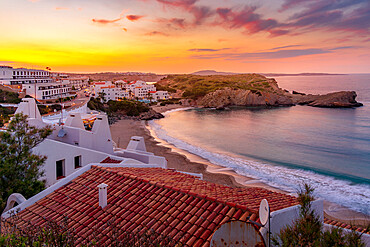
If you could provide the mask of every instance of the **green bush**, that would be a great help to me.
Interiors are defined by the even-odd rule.
[[[149,111],[149,107],[144,103],[137,101],[124,100],[122,101],[109,101],[108,104],[108,113],[123,112],[127,115],[130,116],[137,116],[144,112],[145,112]]]
[[[14,114],[15,110],[11,110],[4,107],[0,106],[0,127],[3,127],[5,123],[7,123],[10,119],[10,115]]]
[[[107,109],[104,105],[99,99],[92,97],[91,97],[87,105],[89,109],[94,110],[106,112],[107,110]]]
[[[300,204],[299,218],[291,225],[283,228],[277,236],[273,236],[272,241],[275,246],[289,247],[292,246],[314,246],[327,247],[332,246],[355,247],[360,247],[365,246],[361,239],[361,234],[355,231],[348,233],[344,233],[342,229],[333,228],[329,231],[323,231],[323,225],[316,213],[312,210],[311,205],[314,200],[312,194],[314,190],[309,185],[305,184],[303,188],[298,193],[298,200]]]
[[[21,99],[19,98],[19,94],[14,92],[11,92],[3,90],[0,89],[0,103],[10,103],[17,104],[21,102]]]

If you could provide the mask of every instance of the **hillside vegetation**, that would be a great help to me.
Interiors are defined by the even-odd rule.
[[[88,103],[87,105],[89,109],[94,110],[102,111],[107,113],[110,116],[120,113],[120,114],[130,116],[139,116],[141,113],[149,111],[149,107],[144,103],[137,101],[128,100],[118,101],[113,101],[111,100],[104,104],[98,99],[92,97]]]
[[[185,98],[197,99],[217,90],[228,88],[233,89],[249,90],[253,93],[260,94],[263,92],[275,92],[279,91],[276,81],[273,79],[269,79],[264,76],[257,74],[240,74],[236,75],[209,75],[205,76],[199,75],[170,75],[156,83],[157,88],[167,89],[169,91],[174,91],[176,90],[179,95]]]
[[[0,103],[12,103],[17,104],[21,102],[21,98],[20,100],[18,93],[8,91],[0,89]]]

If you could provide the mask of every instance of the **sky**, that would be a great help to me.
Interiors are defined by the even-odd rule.
[[[53,71],[74,72],[102,72],[106,71],[119,72],[133,71],[163,73],[189,73],[201,70],[212,70],[245,73],[295,73],[312,72],[335,73],[370,73],[370,0],[261,0],[257,1],[245,0],[62,0],[0,0],[0,65],[43,69],[49,66]]]

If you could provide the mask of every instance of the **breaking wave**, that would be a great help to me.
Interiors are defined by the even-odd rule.
[[[293,169],[282,166],[269,164],[242,157],[237,157],[232,154],[223,154],[210,151],[203,147],[195,146],[179,139],[171,137],[159,124],[154,121],[150,121],[149,124],[152,130],[156,133],[157,137],[183,150],[185,150],[208,160],[212,163],[224,167],[231,168],[239,174],[257,179],[267,184],[284,190],[293,193],[297,191],[302,184],[306,183],[311,185],[315,190],[315,196],[366,214],[370,216],[370,186],[366,184],[356,184],[349,181],[343,180],[328,176],[319,174],[312,171],[300,169]]]

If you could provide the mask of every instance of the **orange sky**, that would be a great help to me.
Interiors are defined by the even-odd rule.
[[[190,73],[198,70],[209,69],[234,72],[271,72],[290,73],[313,72],[348,73],[370,73],[370,4],[368,0],[264,0],[258,1],[232,0],[216,0],[212,1],[196,0],[76,0],[2,0],[0,4],[0,65],[39,68],[51,67],[53,71],[77,72],[126,71],[134,71],[164,73]]]

